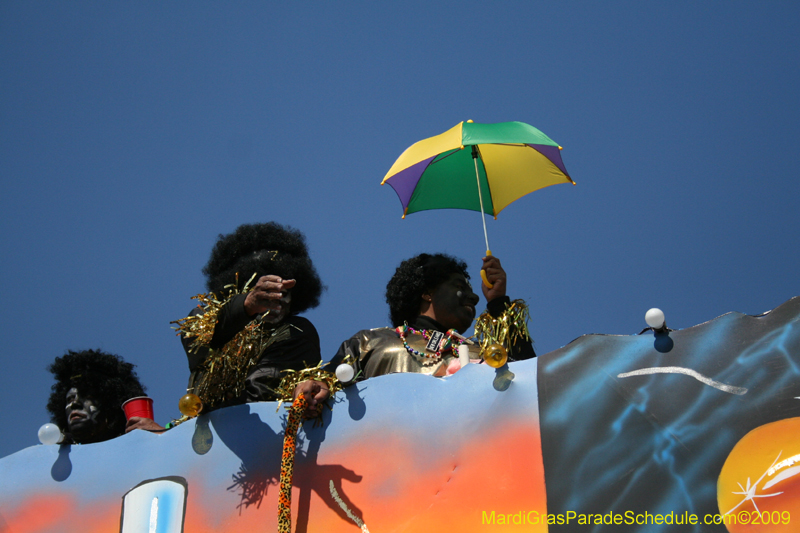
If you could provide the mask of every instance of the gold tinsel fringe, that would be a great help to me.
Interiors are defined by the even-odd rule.
[[[219,350],[210,349],[207,357],[199,369],[201,376],[193,392],[198,395],[205,405],[213,407],[226,400],[239,397],[244,390],[244,382],[249,370],[260,358],[263,351],[273,343],[287,339],[290,334],[289,328],[294,326],[285,324],[273,329],[271,324],[264,323],[257,319],[251,322],[229,342]],[[213,336],[220,311],[226,305],[237,295],[249,292],[249,284],[255,279],[253,275],[240,292],[236,285],[225,286],[230,291],[225,299],[219,300],[214,293],[196,295],[193,299],[198,300],[205,310],[203,314],[189,316],[175,322],[178,335],[195,339],[188,351],[195,353],[200,347],[208,346]]]
[[[528,307],[523,300],[519,299],[510,302],[500,317],[495,318],[487,311],[479,316],[475,325],[475,335],[478,339],[482,352],[491,344],[502,344],[508,351],[519,340],[530,343],[530,337],[527,326],[529,318]]]
[[[317,366],[304,369],[297,371],[289,369],[282,371],[287,374],[282,380],[277,390],[279,397],[278,410],[283,402],[292,403],[293,399],[294,390],[298,384],[306,381],[313,380],[325,383],[328,387],[331,398],[337,392],[343,389],[341,382],[330,372],[323,370],[321,367],[323,363],[321,361]]]
[[[254,279],[256,274],[251,277],[241,290],[238,290],[238,273],[236,273],[236,284],[224,286],[230,292],[221,302],[213,292],[206,294],[199,294],[191,298],[199,302],[198,307],[204,308],[204,313],[187,317],[171,322],[179,326],[172,328],[177,331],[177,335],[181,335],[185,338],[196,338],[189,350],[194,354],[200,346],[208,346],[213,337],[220,309],[236,296],[250,291],[249,286]]]
[[[207,346],[210,342],[213,336],[219,312],[223,305],[224,305],[238,293],[234,293],[228,298],[220,302],[213,292],[206,294],[199,294],[191,298],[200,302],[197,307],[202,307],[206,310],[204,314],[189,316],[171,323],[179,325],[175,329],[178,335],[182,335],[187,339],[191,338],[195,339],[190,348],[190,353],[196,353],[197,349],[202,346]]]

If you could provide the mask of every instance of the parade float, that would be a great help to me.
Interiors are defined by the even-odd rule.
[[[794,298],[760,317],[732,312],[688,329],[670,330],[658,312],[648,313],[649,327],[637,336],[587,334],[559,349],[528,360],[497,365],[465,364],[455,373],[442,378],[410,373],[385,374],[346,386],[335,394],[320,420],[300,421],[276,402],[247,403],[200,414],[162,434],[138,431],[95,445],[38,445],[0,459],[0,533],[90,532],[185,533],[257,531],[335,532],[528,531],[720,531],[799,531],[800,516],[800,298]],[[475,124],[470,121],[408,147],[383,180],[396,190],[405,215],[426,209],[463,208],[494,215],[522,195],[556,183],[573,183],[561,161],[559,145],[526,123]]]
[[[630,336],[586,335],[553,352],[498,368],[473,363],[444,379],[414,374],[393,374],[363,381],[338,392],[319,425],[307,420],[297,432],[291,507],[292,531],[491,531],[495,530],[554,531],[795,531],[800,507],[800,297],[758,317],[732,312],[694,327],[673,331],[663,326]],[[287,410],[273,401],[229,407],[199,416],[160,435],[139,430],[111,441],[87,445],[35,445],[0,460],[0,532],[188,532],[276,531],[279,488]]]

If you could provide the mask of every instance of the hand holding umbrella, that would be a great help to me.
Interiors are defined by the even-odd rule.
[[[397,160],[381,182],[390,184],[398,195],[404,210],[403,215],[430,209],[453,208],[473,210],[496,217],[508,204],[533,191],[559,183],[574,183],[567,173],[560,155],[560,146],[536,128],[521,122],[510,122],[490,124],[479,124],[469,121],[460,123],[444,133],[418,142],[408,148]],[[491,256],[485,222],[482,217],[487,255]],[[485,285],[491,288],[491,282],[483,269],[481,273]],[[477,182],[478,195],[474,194]]]
[[[507,279],[506,273],[502,267],[498,258],[487,254],[483,259],[482,269],[481,271],[484,282],[481,288],[484,296],[487,302],[506,295]]]

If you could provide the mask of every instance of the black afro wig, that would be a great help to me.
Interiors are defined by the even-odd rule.
[[[467,266],[465,262],[449,255],[439,254],[427,254],[423,253],[402,262],[386,286],[386,300],[390,308],[390,318],[392,325],[396,327],[401,325],[405,322],[412,322],[419,314],[423,294],[433,289],[445,281],[454,273],[463,274],[468,280]]]
[[[245,224],[238,227],[232,234],[220,235],[211,253],[210,259],[202,271],[207,279],[207,289],[219,296],[226,294],[224,287],[236,283],[238,274],[239,290],[255,274],[257,279],[264,275],[277,275],[284,279],[294,279],[298,282],[292,290],[292,301],[290,314],[294,315],[318,306],[321,294],[325,288],[309,256],[304,234],[298,230],[272,222],[256,224]]]
[[[64,431],[68,428],[65,410],[67,392],[74,387],[82,394],[89,396],[100,406],[108,417],[109,426],[115,432],[114,437],[123,434],[126,423],[126,418],[121,406],[128,399],[145,395],[145,387],[141,384],[132,364],[124,361],[120,356],[96,350],[88,350],[76,352],[70,350],[63,356],[57,358],[47,369],[54,375],[56,381],[52,386],[47,408],[50,413],[52,421]]]

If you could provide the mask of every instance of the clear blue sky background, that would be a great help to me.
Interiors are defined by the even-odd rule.
[[[527,195],[487,222],[491,248],[507,269],[511,296],[529,301],[536,349],[543,355],[584,334],[637,334],[649,307],[663,308],[670,328],[687,328],[731,311],[758,315],[799,294],[798,149],[800,142],[800,4],[793,2],[399,2],[65,2],[7,1],[0,4],[0,197],[2,301],[0,308],[3,371],[0,375],[0,457],[37,443],[36,429],[48,420],[45,405],[52,380],[46,365],[67,349],[102,348],[134,362],[155,403],[156,420],[162,424],[179,415],[177,405],[189,375],[185,357],[169,323],[186,315],[205,283],[200,271],[218,234],[230,232],[241,223],[274,220],[303,229],[327,290],[319,307],[306,315],[319,329],[325,359],[357,329],[387,325],[384,286],[400,260],[423,251],[443,251],[466,258],[476,279],[484,249],[480,215],[470,211],[428,211],[401,220],[401,206],[393,190],[378,183],[405,147],[470,118],[477,122],[522,121],[536,126],[564,147],[563,160],[578,186],[560,185]]]

